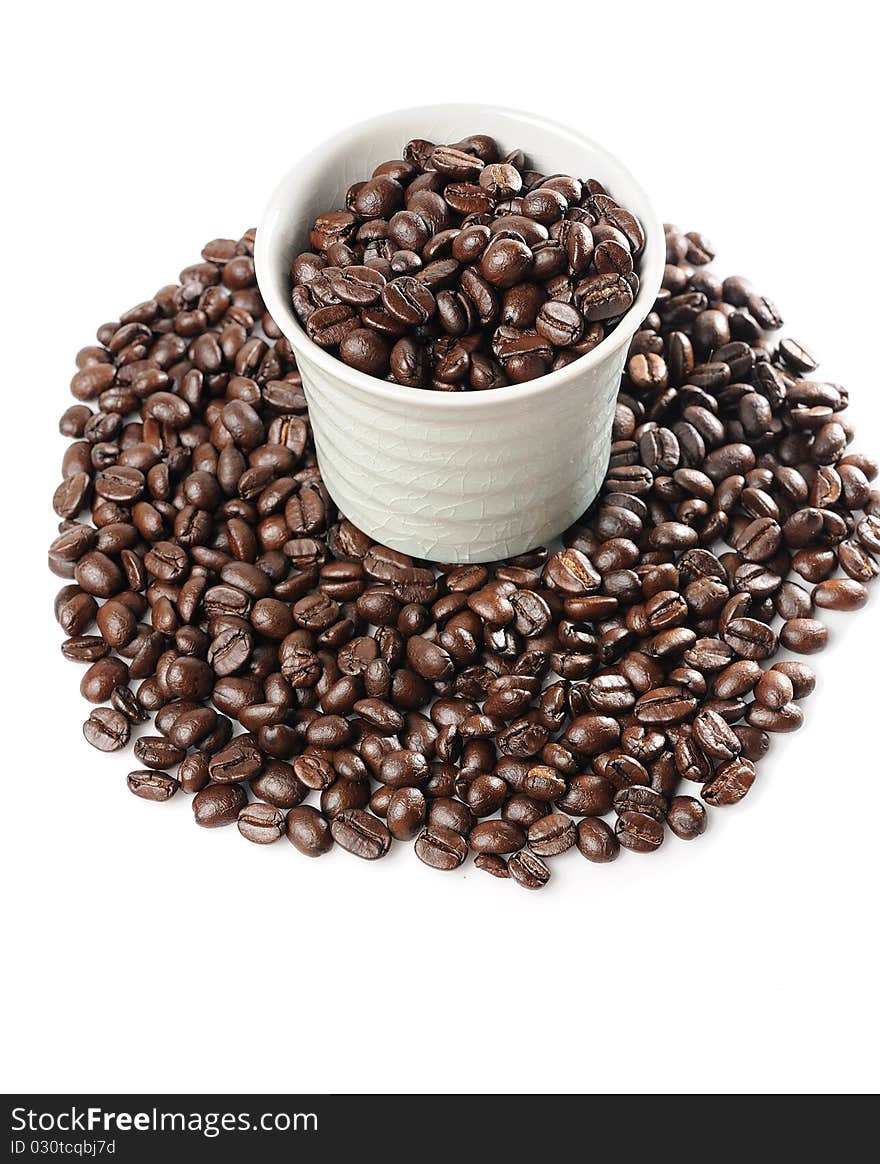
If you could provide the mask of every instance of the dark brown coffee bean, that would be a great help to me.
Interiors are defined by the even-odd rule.
[[[618,841],[622,846],[635,852],[645,853],[655,851],[664,839],[664,828],[663,824],[647,814],[637,811],[625,811],[618,816],[615,831]]]
[[[850,611],[859,609],[866,604],[868,597],[868,590],[861,582],[847,578],[823,581],[816,586],[813,592],[813,600],[818,607],[826,609],[841,611]]]
[[[511,876],[518,884],[524,888],[532,890],[543,888],[549,881],[551,875],[548,867],[543,860],[528,849],[524,848],[515,853],[508,861],[508,868]]]
[[[763,673],[754,690],[754,695],[757,702],[772,710],[779,710],[790,702],[794,697],[794,687],[789,677],[780,671],[771,670]]]
[[[724,806],[736,803],[746,795],[755,780],[755,768],[752,762],[742,757],[737,757],[724,763],[717,768],[712,779],[704,784],[701,794],[706,802],[714,806]]]
[[[524,830],[516,824],[502,820],[489,820],[478,823],[471,831],[468,838],[470,848],[479,853],[507,854],[517,851],[526,843],[526,835]]]
[[[497,878],[505,879],[510,877],[507,861],[502,857],[491,854],[480,853],[475,857],[474,864],[477,869],[484,871]]]
[[[303,805],[291,809],[287,816],[286,827],[288,840],[305,856],[316,857],[325,853],[334,845],[329,822],[312,806]]]
[[[131,771],[127,777],[127,784],[130,791],[141,799],[157,802],[164,802],[171,798],[178,790],[180,786],[179,781],[164,773],[148,770]]]
[[[415,852],[420,860],[433,868],[443,871],[451,871],[459,867],[465,861],[468,850],[468,844],[460,834],[449,828],[436,824],[431,824],[419,834],[415,844]]]
[[[581,854],[593,863],[606,863],[613,860],[619,855],[620,843],[618,838],[606,822],[594,817],[586,817],[577,824],[577,847]]]
[[[252,779],[259,774],[263,765],[263,758],[259,750],[249,737],[240,736],[210,758],[209,763],[209,771],[212,780],[218,783],[227,783]]]
[[[197,824],[209,828],[220,827],[237,822],[240,811],[247,804],[247,796],[242,785],[231,783],[222,785],[212,784],[197,792],[193,800],[193,812]]]
[[[392,838],[388,829],[380,820],[362,809],[353,809],[342,813],[331,822],[330,828],[333,839],[343,848],[354,855],[367,860],[378,859],[385,855],[390,847]]]
[[[87,741],[98,750],[110,752],[119,750],[127,745],[130,735],[130,726],[128,720],[119,712],[112,708],[98,707],[91,712],[83,727],[83,733]]]
[[[800,654],[810,654],[821,650],[826,646],[828,639],[828,628],[818,620],[810,618],[797,618],[790,620],[783,624],[779,637],[781,644],[788,649]]]
[[[694,839],[705,831],[707,824],[707,816],[706,811],[702,804],[694,798],[689,796],[676,796],[671,801],[667,812],[666,819],[670,829],[679,839],[688,840]]]
[[[168,769],[177,765],[181,762],[185,754],[184,750],[162,736],[153,736],[147,735],[139,738],[135,743],[134,752],[139,761],[147,768],[158,770]]]
[[[386,816],[386,820],[389,830],[394,838],[402,841],[414,839],[424,826],[427,814],[427,804],[423,792],[413,787],[403,787],[394,791],[389,801]]]
[[[558,855],[572,847],[576,842],[576,827],[570,817],[562,813],[551,813],[532,824],[528,831],[528,842],[532,852],[541,857],[550,857]]]
[[[268,844],[279,839],[286,833],[286,824],[284,814],[277,808],[267,804],[254,803],[244,806],[240,811],[238,817],[238,830],[245,839],[258,844]]]

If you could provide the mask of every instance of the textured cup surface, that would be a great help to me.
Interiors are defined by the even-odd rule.
[[[417,557],[446,562],[480,562],[512,556],[550,541],[588,508],[600,486],[608,463],[615,398],[630,338],[652,305],[661,281],[665,254],[664,235],[644,192],[618,160],[580,134],[531,115],[483,106],[449,105],[404,110],[378,117],[339,134],[302,160],[279,185],[258,228],[255,259],[259,285],[269,311],[295,350],[308,404],[322,477],[341,512],[377,541]],[[417,136],[448,143],[478,131],[494,135],[503,149],[522,148],[537,169],[597,178],[644,223],[647,241],[640,268],[641,289],[631,310],[606,341],[572,365],[531,382],[482,392],[446,393],[395,385],[357,372],[311,342],[291,310],[289,277],[293,257],[307,246],[308,229],[317,213],[343,205],[348,185],[369,175],[379,162],[399,156],[406,141]]]

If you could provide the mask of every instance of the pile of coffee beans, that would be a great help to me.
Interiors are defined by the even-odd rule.
[[[822,649],[828,636],[820,611],[858,609],[880,569],[880,499],[875,462],[851,451],[846,389],[816,377],[816,359],[802,343],[773,337],[781,322],[777,309],[742,277],[721,279],[705,268],[713,253],[704,237],[669,227],[664,288],[632,344],[618,400],[610,467],[598,502],[555,546],[491,565],[432,566],[375,543],[336,511],[318,472],[304,398],[292,351],[265,310],[254,281],[253,236],[211,242],[179,281],[97,330],[98,344],[81,350],[60,432],[70,439],[53,505],[62,523],[49,551],[50,568],[68,581],[55,600],[64,656],[86,665],[79,689],[93,707],[83,734],[99,751],[117,751],[154,714],[156,728],[136,739],[129,789],[152,802],[190,793],[196,822],[203,827],[231,825],[256,845],[287,838],[300,853],[316,857],[335,845],[365,859],[381,858],[395,841],[414,841],[418,859],[439,870],[457,869],[473,851],[476,868],[534,889],[547,884],[553,857],[573,847],[592,863],[657,850],[668,834],[692,840],[706,829],[708,809],[734,804],[748,793],[773,734],[797,729],[815,676],[800,658],[775,660],[780,646],[800,657]]]
[[[416,138],[405,145],[402,159],[382,162],[369,179],[354,183],[347,192],[346,208],[329,210],[315,219],[308,238],[313,250],[297,255],[292,268],[292,306],[310,338],[356,370],[404,385],[446,391],[481,390],[528,381],[564,366],[596,347],[632,306],[639,287],[638,264],[646,240],[641,223],[596,180],[534,172],[519,149],[504,156],[493,138],[477,134],[448,146]]]

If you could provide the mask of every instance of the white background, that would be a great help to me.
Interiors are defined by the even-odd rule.
[[[576,125],[623,157],[652,193],[660,214],[715,240],[721,273],[745,273],[782,306],[790,331],[823,355],[822,373],[849,386],[860,448],[880,454],[877,343],[876,43],[864,4],[671,3],[588,6],[361,4],[150,3],[16,5],[1,82],[7,135],[3,203],[3,728],[5,951],[3,959],[4,1089],[44,1091],[872,1091],[877,1088],[877,704],[878,594],[864,613],[837,618],[802,733],[777,741],[752,793],[739,807],[713,812],[709,834],[689,847],[670,836],[660,853],[595,868],[573,852],[555,862],[553,887],[537,895],[472,871],[443,876],[423,867],[406,848],[372,866],[339,852],[310,863],[283,841],[265,851],[244,843],[235,830],[197,831],[183,795],[164,807],[139,801],[125,789],[128,756],[102,757],[82,741],[78,667],[60,659],[45,550],[55,530],[50,504],[64,443],[56,433],[76,352],[102,323],[174,278],[208,239],[253,226],[272,187],[299,154],[353,120],[403,104],[466,100],[522,106]]]

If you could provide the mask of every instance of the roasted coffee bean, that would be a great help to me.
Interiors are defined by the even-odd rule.
[[[613,804],[614,810],[619,816],[627,812],[638,812],[652,817],[656,820],[661,822],[665,819],[667,808],[667,801],[663,795],[651,788],[644,785],[635,784],[621,789],[615,794]]]
[[[241,784],[230,783],[221,785],[215,784],[209,785],[194,795],[192,807],[196,823],[209,828],[219,827],[237,822],[240,811],[244,808],[247,802],[247,796]]]
[[[282,809],[294,808],[304,801],[309,790],[298,778],[291,764],[279,759],[271,759],[264,762],[262,769],[258,775],[251,778],[250,783],[251,790],[261,800]]]
[[[492,854],[480,853],[475,857],[474,864],[477,869],[484,871],[497,878],[505,879],[510,877],[507,861],[502,857]]]
[[[185,754],[184,750],[162,736],[153,736],[147,735],[139,738],[136,742],[134,748],[135,755],[144,766],[150,769],[160,770],[172,768],[181,762]]]
[[[443,871],[451,871],[461,866],[467,857],[468,847],[467,841],[458,833],[440,824],[430,824],[418,836],[415,843],[415,852],[420,860],[433,868]]]
[[[97,749],[106,752],[118,751],[127,745],[130,735],[129,721],[119,712],[112,708],[98,707],[92,711],[83,726],[83,734],[88,742]]]
[[[708,822],[705,807],[697,800],[691,796],[682,795],[672,798],[666,816],[667,823],[671,831],[679,838],[685,840],[691,840],[702,834],[705,830]]]
[[[258,844],[267,844],[277,840],[286,833],[286,824],[284,815],[279,809],[268,804],[254,803],[242,807],[237,818],[238,830],[245,839]]]
[[[736,803],[744,797],[754,782],[755,774],[754,764],[749,760],[740,756],[725,762],[716,769],[713,778],[703,785],[701,795],[706,802],[714,806],[730,805]]]
[[[218,783],[226,783],[252,779],[259,774],[263,765],[263,758],[259,750],[249,737],[240,736],[209,759],[209,771],[212,780]]]
[[[140,724],[148,721],[150,715],[136,694],[129,687],[121,686],[114,689],[110,697],[111,702],[114,708],[125,716],[128,721],[133,724]]]
[[[508,861],[508,869],[511,876],[518,884],[524,888],[532,890],[543,888],[549,881],[551,875],[548,867],[542,859],[527,848],[523,848],[516,852]]]
[[[481,853],[506,854],[518,851],[526,842],[526,833],[521,827],[514,823],[501,820],[488,820],[479,822],[471,831],[467,840],[472,851]]]
[[[362,809],[353,809],[342,813],[331,822],[330,828],[333,839],[343,848],[354,855],[367,860],[378,859],[385,855],[390,847],[392,838],[388,828],[377,818]]]
[[[573,820],[563,813],[556,812],[543,817],[530,826],[528,832],[528,844],[532,851],[540,857],[552,857],[566,851],[576,843],[576,829]]]
[[[594,817],[586,817],[577,824],[577,847],[581,854],[593,863],[606,863],[613,860],[619,855],[620,847],[620,842],[614,831],[605,821]]]
[[[386,823],[393,837],[402,841],[414,839],[424,826],[427,814],[427,804],[424,794],[419,789],[412,787],[402,787],[394,791],[388,803],[386,815]]]
[[[763,706],[772,710],[779,710],[794,699],[794,687],[789,677],[780,671],[771,670],[762,674],[754,689],[755,700]]]
[[[333,838],[330,824],[322,814],[312,806],[304,805],[291,809],[287,815],[286,828],[288,840],[305,856],[316,857],[326,853],[333,846]]]
[[[747,717],[749,725],[764,731],[775,733],[784,733],[798,730],[803,722],[803,713],[796,703],[786,704],[777,709],[772,709],[755,701],[748,709]]]
[[[475,819],[470,809],[461,801],[443,797],[439,797],[430,801],[429,818],[430,825],[449,829],[463,836],[469,834],[475,823]]]
[[[139,798],[157,802],[164,802],[171,798],[178,790],[180,786],[178,780],[164,773],[148,770],[137,770],[129,773],[127,777],[127,784],[130,791]]]
[[[693,734],[696,742],[705,754],[716,759],[729,760],[738,755],[741,749],[739,742],[729,726],[717,712],[703,708],[693,720]]]
[[[848,578],[844,579],[840,578],[820,582],[813,591],[813,600],[817,606],[826,609],[841,611],[850,611],[859,609],[866,604],[868,597],[867,587],[861,582]]]
[[[650,813],[636,807],[619,812],[615,830],[618,841],[624,847],[636,852],[649,852],[659,847],[664,837],[664,827],[662,821]]]
[[[821,650],[826,646],[828,639],[828,628],[818,620],[811,618],[797,618],[786,621],[780,631],[779,640],[784,647],[799,654],[810,654]]]

